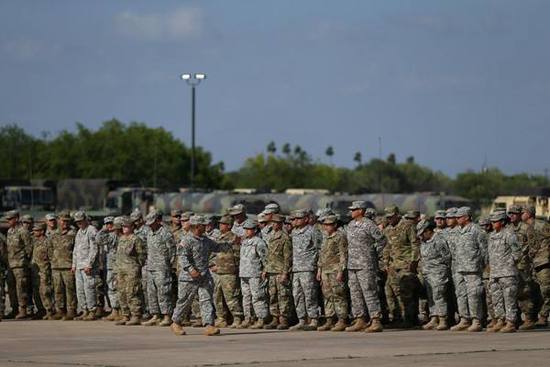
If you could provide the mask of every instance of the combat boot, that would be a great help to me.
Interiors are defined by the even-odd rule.
[[[117,321],[116,320],[115,325],[119,326],[123,325],[127,325],[126,324],[129,320],[130,319],[126,316],[123,317]]]
[[[263,318],[259,318],[254,325],[251,326],[250,329],[263,329],[265,325],[265,322]]]
[[[449,328],[447,320],[447,317],[442,316],[440,317],[439,318],[439,323],[435,329],[436,330],[441,331],[446,330],[450,329]]]
[[[482,326],[479,320],[477,319],[473,319],[471,326],[468,327],[467,331],[470,332],[478,332],[482,331]]]
[[[380,318],[372,318],[370,325],[370,326],[364,331],[368,333],[381,332],[383,331],[383,328]]]
[[[95,315],[96,319],[101,319],[104,315],[105,313],[103,308],[101,307],[97,307],[95,311]]]
[[[306,324],[303,329],[305,331],[316,331],[319,325],[318,320],[319,319],[311,319],[309,324]]]
[[[288,321],[286,317],[281,316],[279,319],[279,323],[277,327],[277,330],[285,330],[289,329],[289,325]]]
[[[88,317],[88,311],[84,310],[86,311],[84,311],[79,315],[74,318],[74,320],[81,321],[85,318]]]
[[[104,317],[103,320],[108,321],[115,321],[119,318],[119,314],[118,309],[114,308],[113,308],[108,316]]]
[[[71,321],[75,319],[75,311],[73,310],[68,310],[67,314],[64,316],[62,320],[65,321]]]
[[[439,320],[438,316],[432,316],[429,322],[423,325],[422,328],[424,330],[431,330],[435,329],[438,325],[439,324]]]
[[[317,328],[317,331],[328,331],[332,329],[335,325],[333,319],[331,318],[327,318],[325,323],[321,326]]]
[[[265,325],[264,328],[265,329],[269,330],[276,329],[279,324],[278,319],[277,317],[272,317],[272,319],[270,323]]]
[[[164,315],[164,316],[163,320],[159,323],[159,326],[163,327],[167,327],[171,325],[172,321],[169,315]]]
[[[540,315],[537,322],[536,321],[536,326],[539,327],[547,327],[548,323],[548,319],[547,316],[544,316]]]
[[[333,328],[330,329],[330,331],[337,332],[345,331],[347,324],[345,320],[346,319],[338,319],[337,323],[335,324]]]
[[[176,335],[181,336],[186,335],[186,333],[182,326],[179,324],[175,322],[173,322],[170,326],[171,331]]]
[[[531,319],[527,318],[526,318],[519,328],[519,330],[530,330],[535,329],[536,325],[535,321]]]
[[[362,318],[357,318],[353,324],[353,325],[346,328],[345,331],[350,332],[357,332],[365,330],[368,326],[364,319]]]
[[[233,329],[239,329],[242,322],[241,318],[239,317],[234,317],[233,322],[229,327]]]
[[[53,320],[59,320],[63,319],[64,315],[65,317],[65,312],[61,311],[63,310],[58,310],[52,317]]]
[[[51,311],[49,309],[47,312],[46,310],[46,314],[42,317],[42,320],[53,320],[53,316]]]
[[[250,318],[245,318],[245,319],[238,327],[237,325],[237,329],[244,329],[249,328],[252,322],[251,322]]]
[[[496,322],[494,318],[487,324],[486,328],[487,326],[487,329],[493,328],[493,326],[494,326]]]
[[[471,325],[470,321],[465,318],[461,318],[460,323],[450,328],[452,329],[449,330],[454,331],[463,331],[468,329]]]
[[[505,324],[503,319],[498,319],[491,328],[487,328],[487,332],[497,332],[501,330],[504,326]]]
[[[203,333],[206,336],[212,336],[219,335],[220,333],[220,329],[215,327],[216,326],[208,325],[207,325]]]
[[[16,320],[21,320],[27,318],[27,311],[25,307],[20,307],[19,310],[19,312],[15,317]]]
[[[160,321],[161,321],[159,315],[155,314],[150,320],[142,322],[141,324],[144,326],[155,326],[159,325]]]
[[[141,320],[139,316],[135,315],[133,315],[129,321],[124,324],[127,326],[134,326],[141,325]]]
[[[81,320],[85,321],[93,321],[97,320],[96,312],[94,311],[90,312],[88,312],[88,315]]]
[[[215,322],[215,327],[220,328],[226,328],[227,326],[227,321],[225,319],[221,318],[222,319],[217,319]]]
[[[512,333],[517,331],[514,322],[510,321],[507,320],[505,326],[498,332],[505,333]]]
[[[295,326],[290,327],[290,331],[303,331],[306,325],[305,321],[304,319],[300,319],[298,324],[294,325]]]

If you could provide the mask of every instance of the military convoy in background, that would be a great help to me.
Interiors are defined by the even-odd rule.
[[[530,206],[535,206],[537,217],[541,219],[550,220],[550,215],[549,200],[550,192],[540,192],[537,194],[529,195],[507,196],[499,196],[495,198],[491,205],[482,208],[482,213],[487,214],[500,209],[507,210],[511,205]]]

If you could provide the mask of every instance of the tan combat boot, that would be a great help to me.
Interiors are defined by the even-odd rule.
[[[278,317],[272,317],[272,318],[271,322],[265,325],[264,328],[265,329],[269,330],[276,329],[279,324]]]
[[[487,328],[487,332],[497,332],[501,330],[504,326],[505,324],[503,319],[498,319],[491,328]]]
[[[103,320],[108,321],[115,321],[119,318],[119,314],[118,309],[114,308],[113,308],[108,316],[104,317]]]
[[[53,320],[53,316],[52,311],[48,310],[44,316],[43,316],[42,320]]]
[[[16,320],[21,320],[27,318],[27,311],[25,307],[19,307],[19,311],[18,313],[15,317]]]
[[[293,331],[303,331],[306,325],[306,324],[304,319],[300,319],[298,323],[298,324],[295,325],[289,328],[291,329],[288,330]]]
[[[67,313],[63,318],[62,320],[65,321],[71,321],[75,319],[75,314],[77,313],[73,310],[69,309]]]
[[[237,316],[238,317],[234,317],[233,322],[229,327],[233,329],[239,329],[242,322],[241,318]]]
[[[264,319],[260,318],[259,318],[254,325],[251,326],[250,329],[263,329],[263,328],[265,325]]]
[[[237,329],[245,329],[250,327],[252,322],[251,322],[250,318],[245,318],[245,319],[241,324],[237,326]]]
[[[330,329],[330,331],[337,332],[345,331],[346,327],[347,327],[347,323],[345,319],[338,319],[337,323]]]
[[[212,336],[219,335],[220,333],[220,329],[215,327],[216,326],[208,325],[207,325],[203,333],[206,336]]]
[[[479,319],[473,319],[470,327],[468,327],[467,331],[470,332],[478,332],[482,331],[482,326]]]
[[[227,326],[227,322],[224,318],[220,318],[215,321],[215,327],[220,328],[226,328]]]
[[[450,328],[452,329],[449,330],[454,331],[463,331],[468,329],[471,325],[470,321],[465,318],[461,318],[460,323]]]
[[[281,316],[279,319],[279,323],[277,327],[277,330],[285,330],[289,329],[289,325],[288,321],[286,317]]]
[[[52,316],[53,320],[59,320],[63,319],[64,315],[65,317],[65,312],[64,312],[61,310],[57,310],[55,314]]]
[[[524,322],[520,325],[519,330],[530,330],[535,329],[536,325],[535,321],[531,319],[527,318],[526,318]]]
[[[383,328],[380,318],[372,318],[370,325],[365,331],[366,332],[371,333],[378,332],[382,332],[383,330]]]
[[[496,320],[494,318],[487,324],[486,328],[487,326],[487,329],[494,328],[492,327],[496,324]]]
[[[324,324],[316,329],[318,330],[316,331],[329,331],[335,326],[334,322],[332,318],[327,318]]]
[[[311,319],[309,324],[305,325],[303,329],[305,331],[316,331],[319,325],[318,320],[319,319]]]
[[[159,326],[163,327],[167,327],[171,325],[172,321],[169,315],[164,315],[163,319],[159,324]]]
[[[536,322],[536,326],[539,327],[547,327],[548,323],[548,319],[547,316],[539,315],[538,321]]]
[[[175,322],[173,322],[170,326],[171,331],[176,335],[181,336],[186,335],[186,333],[183,327],[179,324]]]
[[[94,321],[98,319],[97,317],[97,313],[94,311],[90,312],[88,312],[87,316],[82,319],[84,321]]]
[[[126,324],[129,320],[130,319],[126,316],[123,316],[121,319],[115,322],[115,325],[119,326],[123,325],[127,325]]]
[[[85,318],[88,317],[88,311],[86,310],[84,310],[81,314],[75,317],[74,320],[81,321]]]
[[[514,322],[510,321],[507,320],[505,326],[498,332],[505,333],[512,333],[517,331]]]
[[[141,325],[141,317],[136,315],[132,315],[132,316],[129,321],[124,324],[127,326],[134,326]]]
[[[97,307],[94,314],[95,314],[96,319],[101,319],[104,315],[105,313],[103,308],[101,307]]]
[[[425,330],[432,330],[436,328],[438,326],[439,322],[439,317],[437,316],[432,316],[429,322],[422,326],[422,329]]]
[[[442,316],[440,317],[439,318],[439,323],[435,330],[441,331],[446,330],[450,329],[449,328],[447,321],[447,317],[443,316]]]
[[[159,316],[160,315],[155,314],[150,320],[142,322],[141,324],[144,326],[155,326],[159,325],[159,324],[161,320]]]
[[[356,332],[365,330],[368,326],[364,319],[362,318],[357,318],[353,324],[353,325],[346,328],[345,331],[350,332]]]

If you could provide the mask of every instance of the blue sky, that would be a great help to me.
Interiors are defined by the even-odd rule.
[[[212,152],[215,161],[224,161],[228,170],[238,169],[245,158],[265,150],[268,142],[299,144],[315,157],[327,161],[323,153],[329,144],[335,148],[334,164],[352,166],[355,151],[361,151],[365,160],[378,155],[378,137],[382,138],[383,156],[394,151],[400,161],[413,154],[418,162],[452,175],[467,169],[479,170],[484,161],[509,173],[521,172],[542,173],[550,164],[550,24],[550,1],[521,0],[391,1],[257,1],[5,1],[0,1],[0,124],[15,122],[34,134],[72,129],[77,121],[96,129],[102,121],[115,117],[125,122],[138,121],[165,128],[184,141],[190,144],[190,90],[177,76],[183,72],[206,72],[209,78],[197,89],[197,143]]]

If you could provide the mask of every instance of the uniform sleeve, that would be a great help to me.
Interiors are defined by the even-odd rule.
[[[73,249],[72,256],[72,268],[76,268],[77,258],[76,259],[77,255],[76,240],[76,234],[75,236]]]
[[[340,256],[339,261],[339,270],[343,271],[346,269],[348,257],[348,246],[347,239],[345,235],[341,235],[338,243]]]
[[[292,268],[292,255],[293,251],[292,246],[292,242],[289,236],[285,236],[284,240],[283,249],[283,272],[286,273],[290,273]]]
[[[267,247],[266,242],[262,239],[258,238],[258,240],[256,246],[256,250],[260,259],[260,261],[262,265],[262,269],[265,268],[266,261],[267,257]]]
[[[146,257],[147,255],[145,247],[144,242],[142,239],[137,236],[135,236],[135,247],[137,258],[138,263],[142,266],[145,264]]]
[[[33,248],[32,243],[32,238],[29,232],[21,228],[20,233],[20,239],[23,241],[24,245],[25,252],[28,259],[31,259],[32,257]]]
[[[173,264],[176,260],[177,248],[174,236],[169,232],[167,232],[165,240],[165,244],[168,250],[169,255],[170,259],[170,264]]]
[[[229,251],[232,249],[233,243],[231,242],[217,242],[212,240],[208,238],[205,238],[206,242],[209,248],[210,252],[222,252]]]
[[[190,244],[186,241],[185,237],[178,246],[178,253],[180,261],[181,268],[185,271],[189,272],[194,269],[196,270],[194,266],[192,253]]]
[[[375,243],[374,245],[377,252],[377,255],[380,261],[386,254],[389,262],[389,250],[387,253],[383,253],[386,246],[387,242],[386,236],[384,235],[374,223],[372,223],[369,227],[369,232],[370,236],[374,239]]]
[[[482,267],[489,263],[488,258],[488,236],[484,236],[480,229],[478,230],[477,231],[477,237],[480,254],[482,262]]]
[[[96,241],[96,234],[92,232],[88,234],[87,238],[89,247],[89,252],[87,262],[87,267],[92,267],[97,257],[99,252],[98,249],[98,245]]]
[[[410,225],[407,231],[407,236],[411,245],[411,262],[418,262],[420,259],[420,242],[416,234],[416,231],[414,225]]]
[[[515,234],[509,233],[507,236],[506,241],[511,250],[512,256],[514,260],[516,263],[520,260],[522,256],[522,252],[521,247]]]

